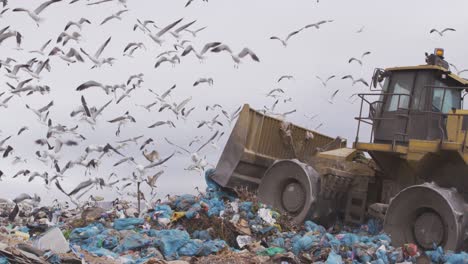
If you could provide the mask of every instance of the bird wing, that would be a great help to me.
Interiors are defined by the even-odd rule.
[[[352,79],[350,80],[354,81],[354,78],[350,75],[346,75],[341,78],[342,79]]]
[[[119,16],[124,13],[130,11],[128,9],[124,9],[124,10],[119,11],[115,14],[118,16]]]
[[[175,155],[175,151],[174,153],[164,159],[159,161],[155,163],[150,164],[144,167],[146,169],[155,167],[163,164],[173,157]]]
[[[362,65],[362,61],[356,58],[353,57],[349,59],[348,63],[350,63],[354,61],[358,62],[361,66]]]
[[[99,109],[98,110],[97,112],[96,110],[95,116],[98,116],[112,101],[111,99],[109,102],[108,102]]]
[[[166,142],[173,146],[182,150],[189,154],[191,153],[191,152],[184,148],[170,141],[166,138],[165,137]]]
[[[436,29],[431,29],[430,32],[431,35],[432,33],[437,32],[439,34],[441,33]]]
[[[128,45],[124,48],[124,52],[125,52],[130,48],[133,46],[137,45],[137,43],[131,42],[133,43],[128,43]]]
[[[79,192],[79,191],[92,185],[92,181],[91,180],[87,180],[87,181],[82,182],[75,187],[69,194],[68,192],[68,196],[71,196]]]
[[[202,50],[201,53],[202,55],[207,52],[207,51],[220,45],[221,45],[221,42],[210,42],[206,44],[205,45]]]
[[[220,44],[222,45],[219,45],[211,50],[211,52],[213,52],[218,53],[222,51],[226,51],[232,54],[232,51],[229,46],[225,44]]]
[[[361,78],[357,80],[354,82],[356,83],[360,82],[367,86],[369,86],[369,84],[363,79]]]
[[[182,31],[186,29],[192,25],[197,21],[195,20],[182,26],[175,30],[176,33],[180,33]]]
[[[46,8],[50,5],[56,2],[59,2],[63,0],[49,0],[51,1],[47,1],[43,3],[38,7],[34,10],[34,12],[37,16],[38,15]]]
[[[96,57],[94,58],[98,58],[101,54],[110,41],[111,39],[111,37],[109,37],[104,43],[97,51],[94,56]]]
[[[447,31],[457,31],[455,29],[451,28],[446,28],[442,30],[441,33],[443,33]]]
[[[91,117],[91,114],[86,101],[84,97],[85,96],[81,96],[81,100],[83,108],[84,108],[85,112],[88,117]]]
[[[190,97],[184,100],[178,105],[177,104],[176,111],[179,111],[187,105],[192,99],[192,97]]]
[[[258,57],[253,51],[248,48],[244,48],[239,54],[238,56],[241,58],[246,57],[244,56],[250,55],[250,56],[253,60],[258,62],[260,61]]]
[[[115,15],[111,15],[111,16],[105,18],[100,24],[101,25],[105,24],[106,23],[112,19],[117,18]]]
[[[126,117],[125,116],[122,116],[118,117],[114,119],[108,121],[109,123],[113,123],[121,121],[126,119]]]
[[[326,82],[327,82],[332,79],[336,77],[335,75],[331,75],[331,76],[327,78]]]
[[[103,85],[101,83],[94,81],[91,80],[91,81],[86,82],[82,84],[76,88],[77,91],[81,91],[87,89],[91,87],[103,87]]]
[[[50,107],[54,105],[54,101],[53,100],[50,102],[45,106],[39,109],[38,110],[39,113],[41,113],[48,110]]]
[[[168,25],[159,31],[156,35],[157,37],[161,37],[163,35],[168,31],[174,27],[184,19],[182,18]]]
[[[115,167],[131,159],[131,157],[126,157],[122,159],[117,162],[113,165]]]
[[[368,52],[364,52],[361,56],[361,59],[368,55],[372,54],[371,53],[370,51],[366,51]]]
[[[89,3],[86,5],[95,5],[107,2],[114,1],[112,0],[100,0],[102,1],[98,1],[93,3]]]
[[[167,97],[171,92],[172,90],[176,88],[176,84],[174,84],[174,85],[161,95],[162,100],[163,99]]]
[[[287,41],[293,36],[297,34],[303,30],[301,29],[299,30],[297,30],[292,32],[288,34],[285,40],[286,41]]]
[[[48,41],[44,43],[42,47],[39,49],[42,51],[44,51],[47,46],[49,45],[52,40],[53,39],[49,39]]]
[[[219,132],[220,131],[216,131],[208,141],[207,141],[202,145],[198,148],[196,152],[198,153],[200,151],[213,140],[218,136]]]

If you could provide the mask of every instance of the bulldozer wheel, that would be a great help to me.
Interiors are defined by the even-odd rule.
[[[284,212],[286,212],[293,216],[295,222],[299,223],[310,217],[309,213],[310,209],[316,201],[315,197],[318,195],[319,175],[313,168],[296,160],[280,160],[271,165],[262,178],[258,192],[258,196],[260,201]]]
[[[403,190],[392,199],[386,214],[384,225],[384,230],[389,233],[395,246],[399,246],[405,243],[414,243],[425,250],[432,249],[436,246],[441,246],[449,250],[458,250],[463,241],[463,232],[465,224],[465,218],[458,212],[463,212],[463,200],[456,191],[439,187],[433,184],[426,183],[422,185],[412,186]]]

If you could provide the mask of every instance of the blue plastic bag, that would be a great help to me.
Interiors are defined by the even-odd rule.
[[[122,239],[119,246],[115,247],[113,251],[117,253],[120,253],[125,252],[129,250],[134,250],[144,248],[148,246],[152,243],[152,241],[144,236],[138,233],[135,233]]]
[[[136,226],[144,224],[144,219],[140,218],[121,218],[123,219],[118,219],[114,221],[114,226],[113,224],[114,229],[119,230],[128,230],[136,228]]]
[[[75,242],[73,241],[81,240],[96,236],[102,232],[105,228],[104,227],[101,223],[94,223],[85,227],[73,229],[69,237],[70,241]]]
[[[155,237],[154,241],[154,245],[160,249],[166,259],[171,260],[178,259],[179,255],[178,254],[178,250],[186,244],[190,240],[190,236],[186,231],[176,230],[163,230],[154,232]]]
[[[331,251],[325,263],[328,264],[342,264],[343,262],[342,257],[333,251]]]

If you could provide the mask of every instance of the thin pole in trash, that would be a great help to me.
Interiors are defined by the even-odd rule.
[[[141,200],[140,195],[140,183],[142,183],[138,181],[137,184],[137,191],[138,207],[138,213],[140,216],[140,198]]]

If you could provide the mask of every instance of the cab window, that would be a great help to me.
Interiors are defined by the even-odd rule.
[[[402,108],[408,108],[409,106],[411,90],[413,86],[414,80],[414,72],[395,72],[393,73],[388,89],[387,87],[389,93],[393,93],[395,95],[388,95],[392,98],[390,98],[386,108],[387,111],[396,111]]]

